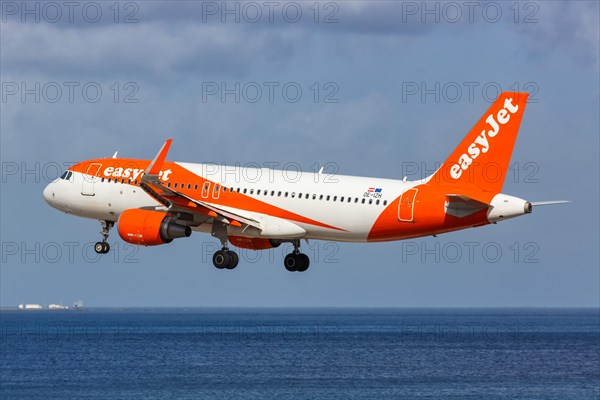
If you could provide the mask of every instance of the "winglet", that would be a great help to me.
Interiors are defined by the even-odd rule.
[[[173,139],[167,139],[162,147],[158,153],[149,165],[144,175],[158,175],[164,163],[171,144]]]

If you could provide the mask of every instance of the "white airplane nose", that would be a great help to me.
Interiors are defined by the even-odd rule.
[[[43,192],[43,196],[44,200],[50,205],[53,205],[54,201],[55,194],[52,187],[54,185],[51,183],[47,185]]]

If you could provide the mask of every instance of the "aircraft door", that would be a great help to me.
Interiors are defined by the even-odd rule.
[[[412,188],[405,191],[400,198],[398,214],[399,221],[406,222],[414,222],[414,205],[418,189]]]
[[[91,163],[88,168],[85,175],[83,176],[82,189],[81,194],[87,196],[95,196],[94,187],[95,183],[98,179],[97,175],[102,165],[98,163]]]

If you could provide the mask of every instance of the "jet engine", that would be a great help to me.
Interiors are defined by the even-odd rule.
[[[140,209],[130,209],[124,211],[120,216],[118,222],[118,232],[122,239],[127,242],[138,245],[150,246],[170,243],[173,239],[183,237],[189,237],[191,234],[191,228],[177,223],[175,218],[164,212]]]

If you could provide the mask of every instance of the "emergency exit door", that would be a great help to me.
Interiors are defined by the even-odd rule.
[[[405,222],[414,222],[414,208],[416,196],[418,189],[412,188],[405,191],[402,195],[400,200],[399,205],[398,217],[400,221]]]

